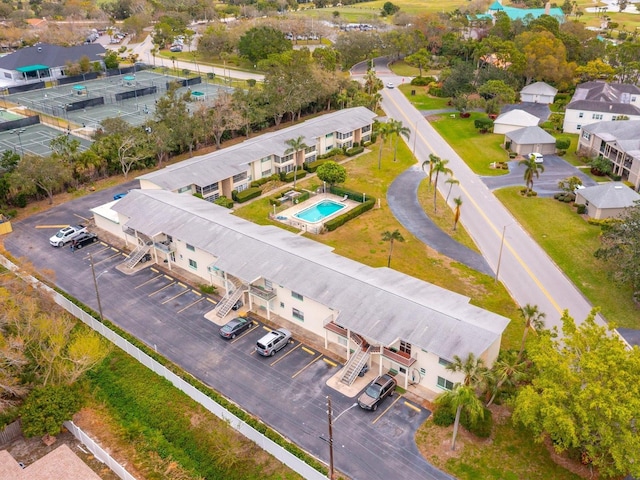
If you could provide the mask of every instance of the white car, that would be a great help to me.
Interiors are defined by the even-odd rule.
[[[537,152],[533,152],[532,154],[531,152],[531,156],[535,157],[535,163],[543,163],[544,161],[543,155],[542,154]]]
[[[392,89],[395,87],[394,83],[392,82],[388,82],[387,84],[387,88]]]
[[[82,225],[75,225],[73,226],[64,227],[60,230],[53,236],[49,240],[50,244],[55,247],[59,247],[63,246],[83,233],[87,233],[86,227]]]

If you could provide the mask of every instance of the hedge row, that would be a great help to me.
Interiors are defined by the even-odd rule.
[[[298,180],[305,177],[307,173],[305,170],[298,169],[297,173],[292,171],[287,173],[282,180],[289,183],[294,181],[294,173],[295,175],[297,180]]]
[[[326,222],[324,226],[328,231],[332,231],[336,229],[345,223],[354,218],[355,218],[369,210],[373,208],[376,202],[376,198],[371,198],[362,203],[344,214],[334,218]]]
[[[252,181],[250,185],[252,187],[260,187],[266,183],[270,181],[276,181],[280,179],[280,178],[279,174],[272,174],[271,176]]]
[[[345,154],[350,157],[358,154],[363,152],[364,151],[364,147],[363,146],[359,146],[357,147],[353,147],[347,150],[346,150]]]
[[[228,208],[229,209],[233,208],[234,202],[233,200],[225,196],[222,196],[218,198],[212,203]]]
[[[322,160],[317,160],[313,162],[309,162],[304,164],[304,168],[307,172],[311,173],[315,173],[318,167],[325,163],[332,160],[328,159],[320,159]]]
[[[258,187],[251,187],[247,189],[239,192],[235,190],[232,192],[232,196],[233,200],[239,203],[245,202],[251,199],[259,197],[262,193],[262,190]]]

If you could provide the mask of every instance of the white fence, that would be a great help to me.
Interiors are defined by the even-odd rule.
[[[126,340],[61,295],[40,282],[31,276],[21,275],[24,280],[34,285],[38,285],[50,291],[56,303],[126,352],[145,366],[166,379],[194,400],[273,456],[306,479],[313,480],[326,480],[325,476],[279,445],[262,434],[169,370]],[[13,271],[17,271],[18,267],[1,255],[0,262],[7,268]]]
[[[95,457],[109,467],[116,475],[123,480],[136,480],[136,478],[132,475],[120,464],[114,459],[91,438],[71,421],[65,421],[64,426],[83,444],[84,444]]]

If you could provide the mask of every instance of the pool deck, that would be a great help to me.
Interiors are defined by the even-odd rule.
[[[275,216],[271,213],[271,217],[275,220],[294,227],[300,229],[301,233],[307,232],[317,234],[319,234],[325,220],[314,223],[305,222],[304,220],[294,217],[294,215],[306,209],[323,200],[330,200],[344,205],[347,207],[326,218],[331,218],[335,215],[343,214],[357,206],[360,203],[349,199],[343,201],[343,197],[327,193],[319,193],[312,196],[307,200],[298,204],[294,204],[290,207],[277,212]]]

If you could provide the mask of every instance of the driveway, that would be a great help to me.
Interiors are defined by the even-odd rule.
[[[134,186],[133,183],[77,199],[14,224],[14,232],[5,238],[5,247],[15,258],[26,257],[39,271],[49,269],[58,286],[97,311],[97,300],[91,270],[92,257],[104,316],[203,382],[232,400],[311,454],[328,463],[326,396],[331,395],[335,417],[345,412],[334,425],[334,449],[336,469],[351,478],[385,479],[402,477],[432,480],[453,480],[450,476],[436,469],[419,454],[414,438],[417,430],[431,412],[400,395],[387,399],[377,412],[368,412],[352,407],[355,400],[330,388],[325,382],[342,367],[339,362],[309,345],[302,345],[294,335],[293,341],[271,359],[255,355],[254,344],[268,328],[260,318],[254,328],[233,341],[225,341],[218,334],[218,325],[204,318],[204,313],[213,308],[213,299],[201,300],[198,290],[177,279],[171,271],[154,265],[127,276],[115,268],[126,256],[118,249],[101,241],[71,253],[70,248],[53,248],[47,241],[60,225],[86,221],[90,216],[90,208],[110,201],[114,195]]]
[[[558,182],[568,177],[575,176],[579,177],[585,186],[593,186],[597,184],[594,180],[582,171],[569,163],[557,155],[550,155],[544,154],[544,172],[541,172],[539,178],[534,178],[534,189],[541,197],[551,197],[560,191],[558,187]],[[509,161],[509,174],[498,176],[486,176],[481,178],[485,185],[491,190],[511,186],[525,186],[523,177],[524,175],[525,167],[519,164],[519,161]]]

